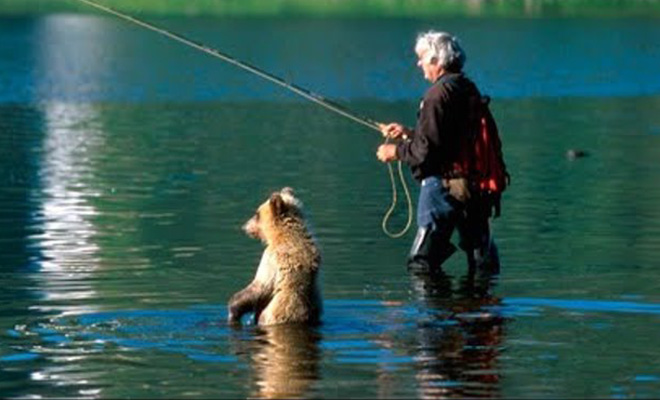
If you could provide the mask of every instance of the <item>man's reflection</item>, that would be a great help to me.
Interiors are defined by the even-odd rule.
[[[498,271],[478,270],[471,269],[458,283],[453,291],[450,277],[441,272],[427,273],[418,273],[411,276],[414,295],[427,311],[420,316],[416,337],[417,343],[414,356],[419,397],[425,399],[467,397],[499,397],[499,387],[500,375],[497,364],[503,333],[503,317],[490,308],[500,303],[500,299],[493,295],[492,291]]]

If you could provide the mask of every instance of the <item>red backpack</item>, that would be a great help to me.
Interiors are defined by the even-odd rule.
[[[468,147],[461,156],[455,167],[463,176],[467,176],[472,183],[474,189],[490,201],[496,218],[501,214],[500,201],[501,195],[510,184],[510,177],[505,164],[502,153],[502,145],[497,126],[489,107],[490,98],[486,96],[478,96],[472,105],[472,112],[473,128]]]

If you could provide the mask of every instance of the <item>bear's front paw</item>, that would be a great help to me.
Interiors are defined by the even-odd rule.
[[[228,324],[237,326],[241,324],[241,317],[235,314],[230,311],[227,319]]]

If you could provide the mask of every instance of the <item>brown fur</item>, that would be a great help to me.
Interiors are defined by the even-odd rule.
[[[261,205],[253,217],[247,221],[243,228],[248,235],[262,240],[266,246],[254,279],[247,287],[233,295],[229,302],[229,323],[239,323],[244,313],[255,312],[255,322],[261,325],[268,325],[284,323],[306,323],[315,324],[319,322],[322,308],[318,279],[321,257],[319,250],[305,222],[300,201],[295,197],[291,188],[285,188],[278,192],[273,193],[268,200]]]
[[[316,330],[299,324],[279,324],[260,328],[258,339],[250,350],[256,350],[252,355],[251,364],[255,373],[256,390],[251,397],[261,399],[278,399],[309,398],[312,393],[314,383],[320,379],[320,350],[319,346],[320,336]]]

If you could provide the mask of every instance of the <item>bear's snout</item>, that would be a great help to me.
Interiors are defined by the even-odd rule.
[[[242,228],[245,233],[252,238],[261,239],[261,231],[257,216],[255,214],[255,216],[251,218],[244,224]]]

